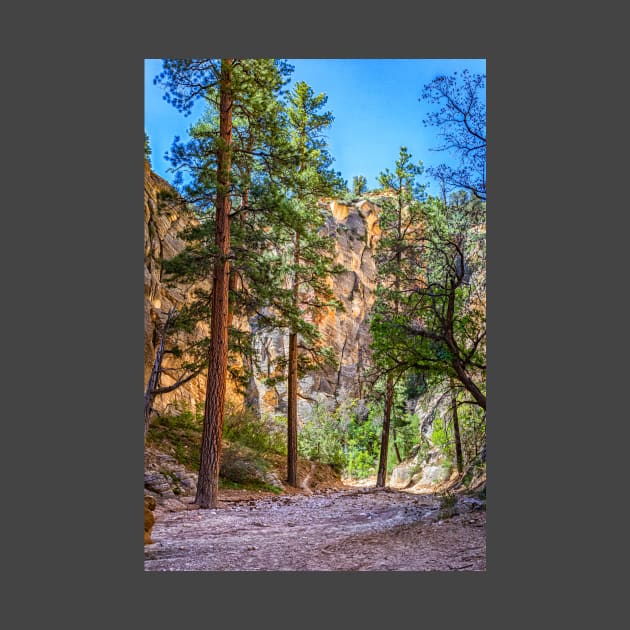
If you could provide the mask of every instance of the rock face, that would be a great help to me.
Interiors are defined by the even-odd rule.
[[[432,444],[433,422],[436,417],[445,417],[449,414],[450,400],[448,387],[444,386],[433,389],[430,395],[421,396],[417,401],[411,401],[413,413],[419,417],[420,435],[425,445],[424,449],[419,447],[411,458],[402,462],[393,469],[390,480],[390,486],[400,488],[408,488],[413,487],[417,489],[430,488],[449,479],[453,472],[452,464],[444,457],[441,448]]]
[[[185,243],[178,235],[184,229],[194,223],[194,217],[177,198],[170,184],[150,170],[148,163],[145,160],[144,183],[144,383],[145,387],[149,379],[160,338],[159,333],[171,308],[184,304],[188,298],[191,287],[181,286],[170,287],[164,282],[160,259],[172,257],[183,249]],[[177,403],[193,410],[196,403],[204,400],[205,378],[201,375],[172,392],[158,396],[153,406],[161,412]],[[208,326],[199,325],[194,337],[202,337],[207,335]],[[161,383],[164,387],[172,384],[176,379],[164,373]],[[177,362],[167,356],[164,360],[164,366],[177,367]]]
[[[162,511],[177,511],[186,510],[196,494],[197,474],[189,471],[172,456],[151,447],[145,447],[145,465],[144,478],[145,500],[150,497],[157,512]]]
[[[378,206],[365,198],[349,203],[333,200],[321,202],[321,206],[329,213],[325,229],[328,235],[335,237],[336,262],[344,267],[344,271],[331,280],[335,296],[343,304],[343,310],[333,308],[321,309],[315,322],[323,337],[324,344],[332,347],[339,363],[338,369],[323,369],[309,374],[300,380],[300,397],[298,401],[298,413],[301,418],[307,414],[314,400],[323,399],[333,400],[349,396],[361,399],[365,392],[364,369],[366,365],[370,341],[367,317],[373,303],[376,284],[376,271],[373,253],[380,234],[378,223]],[[267,387],[263,382],[263,377],[270,373],[270,367],[278,357],[288,357],[288,336],[278,331],[271,334],[264,334],[257,340],[261,371],[256,380],[257,404],[260,413],[283,414],[287,411],[286,384],[282,382],[272,387]]]
[[[395,467],[391,475],[389,483],[390,487],[399,488],[430,489],[437,485],[446,481],[450,478],[453,472],[452,466],[446,461],[438,448],[432,448],[427,451],[418,450],[415,456]]]
[[[335,296],[343,305],[343,311],[332,308],[321,310],[316,321],[325,344],[332,347],[339,362],[339,369],[324,369],[309,374],[300,381],[299,415],[307,413],[314,400],[322,397],[332,400],[347,396],[362,398],[365,392],[364,372],[369,346],[369,327],[367,316],[373,303],[376,282],[373,252],[380,234],[378,223],[378,207],[371,199],[363,198],[348,202],[325,200],[321,202],[322,209],[328,213],[325,229],[336,240],[336,261],[346,269],[332,280]],[[171,257],[183,249],[185,244],[177,234],[196,220],[176,197],[170,185],[151,171],[145,162],[144,217],[145,221],[144,250],[145,261],[144,278],[144,308],[145,388],[149,377],[159,341],[159,331],[170,309],[186,302],[192,289],[187,286],[168,287],[163,279],[159,259]],[[248,403],[266,414],[285,414],[287,407],[285,383],[268,388],[263,382],[275,358],[288,355],[288,335],[279,331],[256,337],[260,370],[250,383],[247,395]],[[201,375],[172,392],[157,397],[154,407],[161,411],[176,403],[192,409],[205,398],[205,376]],[[195,334],[200,338],[208,335],[208,327],[201,324]],[[162,385],[168,385],[175,381],[164,375]],[[176,361],[166,358],[165,365],[176,366]]]

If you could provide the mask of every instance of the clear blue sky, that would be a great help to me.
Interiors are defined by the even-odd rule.
[[[294,67],[289,88],[300,80],[308,83],[316,93],[325,92],[328,97],[327,109],[331,111],[335,119],[328,134],[330,154],[335,158],[333,166],[351,186],[354,175],[366,176],[369,188],[377,187],[377,175],[386,168],[393,169],[401,146],[405,145],[412,154],[415,162],[421,160],[426,167],[452,161],[447,154],[430,150],[438,145],[435,128],[423,126],[422,120],[430,105],[418,100],[424,85],[440,74],[448,74],[465,69],[478,73],[486,73],[486,59],[288,59]],[[164,153],[170,149],[174,136],[187,137],[187,130],[200,114],[204,106],[199,102],[190,117],[185,117],[162,99],[162,88],[153,85],[153,78],[162,69],[161,60],[148,58],[145,62],[145,130],[149,136],[152,150],[151,161],[154,170],[168,181],[172,180],[172,175],[167,170],[169,165],[163,158]],[[439,192],[433,184],[428,190],[434,194]],[[429,178],[422,178],[426,183],[431,184]]]

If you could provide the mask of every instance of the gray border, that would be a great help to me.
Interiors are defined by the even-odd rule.
[[[582,339],[572,314],[582,306],[570,297],[583,295],[582,275],[574,269],[563,272],[571,244],[589,238],[587,225],[579,235],[572,219],[580,204],[586,149],[567,155],[585,121],[563,104],[579,97],[594,105],[594,97],[570,88],[569,81],[582,78],[567,54],[587,27],[599,24],[591,15],[572,13],[570,34],[564,12],[509,6],[491,15],[467,3],[460,13],[453,4],[396,9],[391,1],[386,8],[319,7],[308,16],[309,32],[295,9],[274,11],[268,2],[247,10],[239,2],[239,22],[216,7],[206,16],[179,8],[181,23],[167,5],[135,15],[99,12],[99,31],[54,36],[66,46],[53,72],[33,76],[34,65],[24,71],[32,91],[20,101],[38,132],[37,152],[28,154],[21,182],[10,182],[18,193],[13,209],[28,208],[17,227],[6,232],[16,250],[7,269],[6,291],[20,302],[11,313],[25,327],[23,335],[9,333],[17,374],[27,374],[14,419],[24,419],[27,434],[20,437],[36,464],[28,495],[35,502],[40,546],[36,565],[53,569],[39,608],[66,618],[82,607],[86,617],[115,621],[127,603],[152,627],[200,614],[199,620],[214,620],[218,609],[243,623],[266,615],[331,619],[334,604],[358,626],[383,616],[394,623],[437,615],[449,622],[509,618],[535,621],[541,603],[564,604],[557,587],[579,589],[584,557],[576,560],[579,530],[575,470],[567,460],[567,433],[580,418],[589,375],[566,340]],[[488,100],[490,119],[489,296],[489,467],[488,570],[486,574],[252,575],[205,574],[197,577],[153,578],[144,573],[133,513],[139,518],[140,424],[141,339],[141,183],[142,59],[167,55],[206,54],[211,50],[219,55],[306,57],[485,57],[488,61]],[[39,268],[15,281],[12,270],[36,251]],[[57,570],[70,565],[72,585],[56,579]],[[29,195],[35,180],[41,190],[35,199]],[[19,146],[24,148],[22,130],[17,128]],[[579,613],[587,604],[582,600],[573,608]],[[580,513],[590,527],[594,516]],[[494,17],[492,31],[485,22]]]

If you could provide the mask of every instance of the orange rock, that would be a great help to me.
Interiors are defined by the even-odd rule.
[[[154,542],[151,538],[151,531],[155,521],[155,517],[152,512],[155,508],[156,504],[155,498],[148,496],[144,496],[144,544],[153,544]]]

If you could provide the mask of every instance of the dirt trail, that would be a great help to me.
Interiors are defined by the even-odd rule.
[[[145,571],[374,571],[391,570],[420,571],[485,570],[485,513],[474,499],[459,497],[459,514],[443,520],[439,518],[439,502],[435,495],[421,495],[387,489],[349,489],[329,491],[308,495],[297,494],[268,497],[256,500],[231,501],[217,510],[193,510],[159,513],[152,534],[154,544],[145,546]]]

